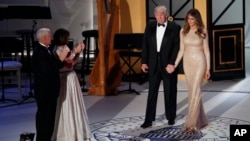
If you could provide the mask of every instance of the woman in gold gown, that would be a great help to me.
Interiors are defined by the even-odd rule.
[[[188,132],[197,131],[202,129],[208,125],[208,122],[204,111],[201,94],[202,91],[201,88],[204,77],[207,81],[210,77],[210,53],[208,43],[208,35],[207,31],[204,26],[200,13],[197,9],[192,9],[188,11],[188,12],[185,18],[185,23],[183,27],[180,32],[180,49],[177,58],[175,62],[175,66],[176,68],[183,57],[183,66],[186,79],[188,87],[188,113],[186,121],[185,121],[183,129]]]

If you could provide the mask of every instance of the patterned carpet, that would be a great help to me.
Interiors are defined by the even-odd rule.
[[[146,133],[140,134],[140,137],[147,138],[149,138],[151,140],[167,140],[165,139],[172,140],[198,140],[204,136],[206,135],[201,132],[202,131],[193,132],[189,133],[181,130],[182,125],[178,125],[180,126],[167,127],[160,129],[150,131]]]
[[[154,123],[152,127],[145,129],[140,128],[140,126],[144,120],[143,116],[120,118],[109,120],[91,124],[91,127],[93,135],[93,140],[100,141],[229,141],[229,130],[230,124],[250,124],[250,121],[245,121],[234,119],[220,117],[216,117],[208,116],[209,126],[205,129],[199,132],[187,133],[181,130],[186,117],[183,115],[178,115],[175,126],[171,126],[167,125],[167,120],[165,120],[164,116],[159,115]]]

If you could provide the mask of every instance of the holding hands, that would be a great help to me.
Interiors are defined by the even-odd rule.
[[[170,64],[169,63],[165,69],[169,74],[173,73],[175,70],[175,66]],[[144,73],[147,73],[148,71],[148,65],[146,64],[142,64],[141,69]]]
[[[173,73],[175,70],[175,66],[170,64],[169,63],[165,69],[169,74]]]
[[[148,71],[148,65],[146,64],[142,64],[141,69],[144,73],[147,73]]]

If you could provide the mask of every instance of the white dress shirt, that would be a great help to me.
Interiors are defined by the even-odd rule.
[[[156,37],[157,43],[157,52],[160,52],[161,45],[163,37],[164,36],[165,30],[167,26],[167,21],[166,23],[165,21],[164,26],[159,26],[157,25]]]

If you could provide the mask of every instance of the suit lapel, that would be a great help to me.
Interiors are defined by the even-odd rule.
[[[161,49],[164,47],[166,47],[166,43],[168,38],[169,32],[170,29],[171,31],[171,26],[170,28],[171,24],[172,23],[168,22],[167,25],[166,29],[164,33],[163,39],[162,40]]]
[[[151,37],[153,45],[153,46],[157,52],[157,45],[156,36],[156,32],[157,28],[156,30],[157,26],[157,22],[154,22],[156,23],[152,26],[151,31]]]

